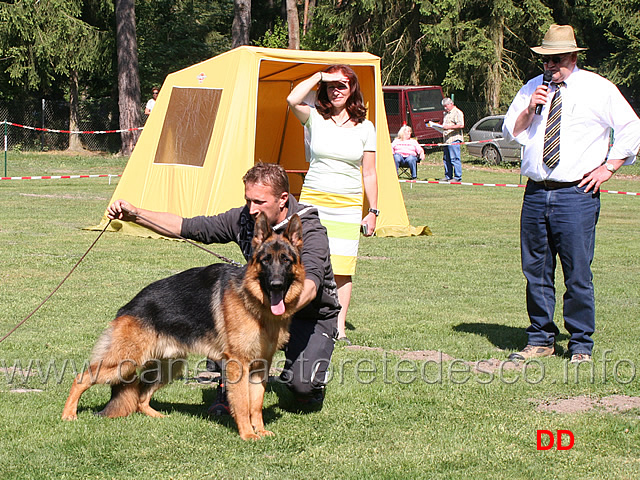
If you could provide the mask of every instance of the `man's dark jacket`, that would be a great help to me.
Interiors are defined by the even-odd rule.
[[[320,222],[317,209],[297,202],[293,196],[289,194],[287,219],[274,227],[275,232],[281,232],[286,226],[291,215],[298,213],[303,225],[303,241],[302,262],[305,268],[306,277],[314,282],[318,293],[313,301],[297,313],[294,318],[317,320],[337,317],[340,307],[337,295],[337,289],[330,261],[329,246],[326,229]],[[219,215],[188,218],[183,219],[181,236],[207,244],[236,242],[247,260],[251,257],[254,222],[247,206],[232,209]]]

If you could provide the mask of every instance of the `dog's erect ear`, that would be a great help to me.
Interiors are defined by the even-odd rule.
[[[252,241],[253,245],[253,248],[256,249],[273,234],[273,230],[269,224],[266,215],[261,212],[255,217],[254,236]]]
[[[303,242],[302,223],[300,218],[296,213],[290,217],[285,234],[285,235],[294,246],[300,251],[302,250]]]

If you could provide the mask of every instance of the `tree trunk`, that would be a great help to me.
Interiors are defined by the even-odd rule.
[[[286,0],[287,17],[289,38],[289,42],[288,49],[300,50],[299,20],[299,16],[297,6],[297,0]]]
[[[309,14],[310,0],[304,0],[303,22],[303,36],[305,36],[308,30],[308,29],[310,22]]]
[[[504,48],[504,17],[498,17],[492,28],[491,34],[497,59],[494,64],[488,67],[488,71],[486,89],[486,100],[489,114],[495,114],[499,112],[500,102],[500,95],[502,80],[502,64]]]
[[[304,12],[303,27],[303,37],[310,30],[312,23],[315,10],[317,4],[317,0],[305,0]]]
[[[70,131],[79,131],[78,110],[79,103],[78,94],[78,71],[72,70],[70,77],[70,94],[69,103],[70,107],[69,128]],[[79,134],[69,133],[69,143],[68,150],[73,151],[82,151],[83,149]]]
[[[249,40],[251,17],[251,0],[234,0],[234,19],[232,25],[232,47],[235,48],[242,45],[249,45]]]
[[[120,122],[120,129],[125,130],[139,127],[141,123],[140,114],[140,84],[139,79],[134,0],[116,0],[116,24],[118,68],[118,83]],[[122,144],[121,155],[130,155],[139,136],[139,130],[125,131],[121,133]]]
[[[420,85],[420,75],[422,67],[422,53],[424,49],[422,42],[422,37],[420,20],[420,5],[416,1],[413,7],[413,11],[411,15],[411,22],[408,27],[407,30],[410,35],[410,43],[413,44],[409,58],[411,59],[409,79],[411,85]]]

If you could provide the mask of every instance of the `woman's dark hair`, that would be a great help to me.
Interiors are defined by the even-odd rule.
[[[342,72],[349,80],[349,86],[351,89],[351,93],[346,103],[345,107],[351,120],[358,124],[363,122],[366,118],[367,109],[364,105],[363,97],[360,88],[358,78],[353,69],[346,65],[332,65],[325,69],[323,73],[329,73]],[[318,89],[317,100],[317,111],[327,121],[331,116],[332,105],[329,99],[327,89],[327,83],[321,82]]]

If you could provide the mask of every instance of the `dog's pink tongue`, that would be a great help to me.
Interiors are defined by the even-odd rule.
[[[283,292],[272,292],[270,300],[271,300],[271,310],[274,315],[282,315],[285,311],[285,307],[283,299]]]

